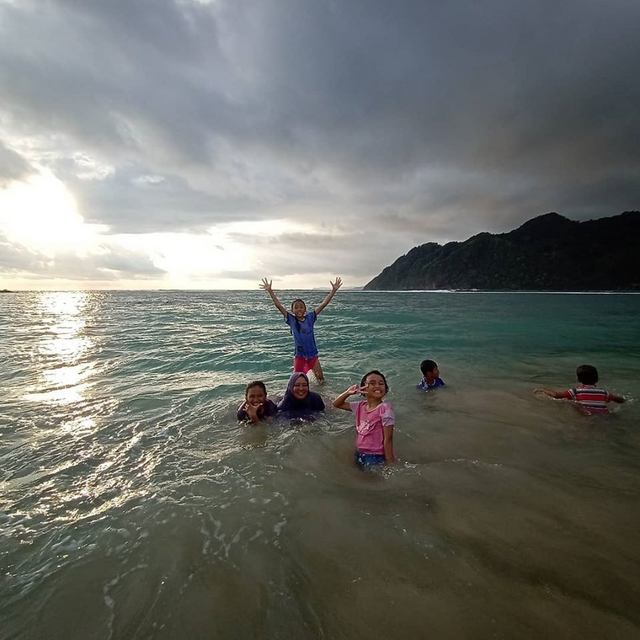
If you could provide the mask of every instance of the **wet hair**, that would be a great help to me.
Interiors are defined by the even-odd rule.
[[[245,398],[247,397],[248,393],[249,390],[254,387],[260,387],[264,392],[266,396],[267,393],[266,387],[263,381],[259,380],[255,380],[247,384],[245,391]]]
[[[369,375],[375,374],[380,376],[383,380],[385,385],[385,393],[389,393],[389,387],[385,377],[379,370],[372,370],[368,372],[362,377],[362,379],[359,386],[363,387],[364,386]]]
[[[425,376],[436,368],[437,368],[437,363],[432,360],[426,359],[421,362],[420,367],[422,374]]]
[[[576,373],[578,381],[584,384],[596,384],[598,381],[598,371],[594,366],[590,365],[581,365],[577,368]]]
[[[299,298],[294,300],[291,304],[291,308],[293,311],[293,307],[296,302],[298,302],[302,303],[306,311],[306,303],[301,299]],[[301,331],[301,326],[299,321],[297,317],[295,317],[296,328],[299,334]]]

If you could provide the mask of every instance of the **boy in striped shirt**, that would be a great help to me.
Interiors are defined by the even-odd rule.
[[[589,365],[582,365],[577,368],[576,373],[580,386],[562,391],[557,391],[545,388],[538,388],[534,390],[534,393],[540,392],[557,399],[565,399],[572,400],[582,412],[588,415],[603,414],[610,413],[606,403],[612,402],[621,403],[625,402],[625,398],[598,387],[596,387],[598,380],[598,373],[596,367]]]

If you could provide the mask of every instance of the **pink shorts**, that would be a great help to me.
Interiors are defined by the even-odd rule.
[[[318,356],[312,358],[300,357],[294,356],[294,372],[299,372],[307,374],[308,372],[312,370],[315,365],[318,361]]]

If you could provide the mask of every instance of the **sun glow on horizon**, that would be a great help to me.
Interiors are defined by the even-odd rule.
[[[48,257],[53,257],[60,252],[71,252],[80,256],[100,252],[99,235],[108,229],[107,225],[87,224],[78,210],[76,201],[63,182],[48,171],[43,172],[23,182],[14,182],[8,187],[0,191],[0,228],[9,239],[31,250],[39,252]]]
[[[0,272],[4,287],[15,289],[61,291],[77,290],[160,289],[256,289],[261,278],[270,276],[268,255],[289,244],[281,239],[286,236],[318,234],[317,226],[283,217],[271,220],[240,220],[212,225],[203,233],[162,232],[138,234],[111,234],[107,225],[87,223],[73,194],[63,182],[49,170],[43,168],[40,173],[22,181],[16,181],[0,190],[0,239],[9,247],[14,246],[18,254],[25,249],[30,253],[23,271],[15,264]],[[325,285],[329,279],[295,273],[277,278],[278,285],[290,288]],[[27,269],[39,259],[38,271],[30,273]]]

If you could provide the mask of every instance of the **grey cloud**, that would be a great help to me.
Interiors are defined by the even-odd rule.
[[[276,236],[271,236],[253,235],[237,233],[233,233],[228,236],[238,243],[255,246],[268,246],[272,247],[276,250],[283,246],[300,250],[319,250],[324,252],[331,251],[342,251],[352,246],[356,234],[351,233],[347,234],[338,235],[318,233],[286,233]]]
[[[35,172],[34,168],[30,164],[25,158],[15,151],[7,146],[0,139],[0,188],[7,186],[12,181],[22,179]]]
[[[263,266],[263,275],[271,277],[281,277],[292,273],[305,274],[323,274],[332,273],[336,275],[365,278],[370,274],[379,272],[382,265],[389,263],[413,246],[411,239],[403,234],[397,236],[388,234],[383,230],[372,230],[366,233],[354,233],[337,238],[322,237],[322,241],[312,234],[284,234],[275,242],[270,244],[271,249],[264,252],[261,258]]]
[[[138,276],[145,277],[157,277],[164,275],[165,271],[155,266],[148,256],[130,252],[121,252],[110,251],[103,255],[97,256],[91,260],[93,268],[97,270],[104,270],[115,271],[121,276],[134,277]]]
[[[42,256],[23,247],[12,244],[7,238],[0,234],[0,274],[4,273],[8,275],[24,271],[30,271],[42,273],[46,272],[47,267],[49,260],[46,256]]]
[[[148,256],[124,250],[103,247],[103,254],[82,257],[71,254],[60,254],[53,257],[42,255],[10,242],[6,237],[0,235],[0,275],[13,276],[27,273],[46,279],[63,279],[101,281],[115,281],[122,278],[135,279],[151,279],[161,277],[165,272],[154,265]]]
[[[213,3],[129,0],[62,0],[46,3],[24,1],[1,8],[0,87],[6,99],[5,111],[13,133],[63,139],[66,149],[79,149],[116,169],[103,180],[79,180],[67,156],[50,161],[79,199],[85,220],[109,224],[113,232],[200,231],[217,222],[266,219],[303,202],[324,207],[326,222],[342,221],[345,211],[388,236],[366,245],[381,260],[389,251],[430,240],[463,239],[481,230],[505,231],[531,217],[552,210],[578,218],[616,214],[639,206],[640,85],[634,63],[640,56],[640,5],[634,0],[584,2],[580,0],[464,3],[445,3],[434,0],[397,3],[279,0],[236,0]],[[340,258],[360,273],[375,262],[363,247],[357,258],[344,248]],[[161,184],[142,184],[134,178],[146,174],[163,176]],[[311,251],[309,269],[321,269],[322,252]],[[300,247],[301,238],[282,238],[283,247]]]
[[[83,180],[69,174],[65,181],[76,195],[87,222],[105,223],[110,226],[111,233],[144,233],[174,231],[201,231],[215,222],[232,222],[240,209],[250,209],[253,205],[247,200],[231,196],[226,199],[215,197],[193,188],[179,175],[166,175],[161,182],[137,182],[136,177],[144,174],[139,171],[119,170],[101,180]]]

